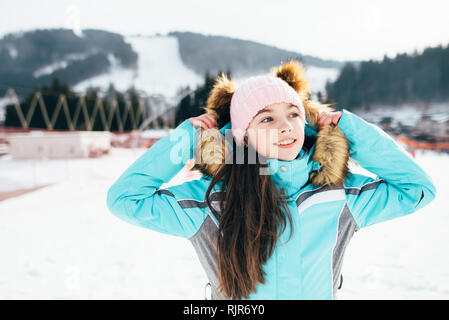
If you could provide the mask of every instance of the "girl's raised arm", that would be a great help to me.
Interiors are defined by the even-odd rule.
[[[196,215],[189,211],[184,210],[179,204],[174,194],[168,189],[159,189],[162,184],[168,182],[184,167],[188,160],[192,158],[198,135],[197,128],[188,118],[167,136],[159,140],[147,150],[129,167],[122,174],[109,189],[107,193],[107,206],[112,213],[121,219],[138,226],[173,235],[188,238],[195,233],[204,218],[200,215]],[[208,126],[214,124],[209,121]]]
[[[415,212],[433,200],[437,191],[431,179],[409,154],[388,135],[378,127],[369,123],[344,108],[337,126],[342,130],[349,142],[350,150],[350,155],[360,166],[377,175],[376,179],[358,174],[349,174],[345,181],[345,189],[348,207],[360,228]]]

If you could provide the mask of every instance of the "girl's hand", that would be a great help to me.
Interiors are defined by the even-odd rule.
[[[342,113],[341,111],[337,111],[335,112],[321,112],[318,117],[318,122],[319,128],[320,130],[326,126],[329,125],[333,124],[333,125],[337,126],[340,119],[342,115]]]
[[[205,113],[197,117],[193,117],[188,119],[190,122],[195,128],[200,127],[204,129],[207,129],[215,127],[217,123],[216,119],[213,115]]]

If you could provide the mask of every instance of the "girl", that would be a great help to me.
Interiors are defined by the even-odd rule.
[[[271,74],[249,78],[238,87],[224,75],[217,78],[205,108],[206,114],[185,120],[169,135],[159,140],[127,169],[108,190],[107,205],[111,212],[125,221],[153,230],[190,239],[210,282],[212,299],[334,299],[341,282],[341,268],[345,249],[354,232],[367,226],[414,212],[426,205],[435,197],[435,187],[430,178],[398,144],[380,129],[345,109],[340,112],[310,100],[310,91],[301,63],[292,60],[272,70]],[[194,168],[203,172],[202,178],[167,188],[160,188],[163,183],[170,181],[192,157],[196,160]],[[349,157],[377,176],[375,178],[353,173],[348,170]]]

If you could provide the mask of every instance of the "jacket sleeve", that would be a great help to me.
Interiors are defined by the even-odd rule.
[[[185,165],[189,159],[193,158],[193,147],[196,143],[197,137],[196,129],[186,120],[167,136],[160,139],[133,163],[122,174],[109,189],[107,193],[107,206],[111,213],[123,220],[132,224],[167,234],[188,238],[195,233],[203,218],[199,215],[195,216],[193,211],[186,211],[179,204],[175,196],[169,189],[160,189],[161,185],[171,180]]]
[[[358,174],[349,174],[345,182],[345,191],[348,207],[360,228],[415,212],[426,205],[434,199],[436,192],[435,186],[431,179],[406,151],[387,134],[377,126],[369,123],[347,110],[343,109],[338,125],[348,140],[350,149],[350,157],[362,167],[376,175],[376,179]]]

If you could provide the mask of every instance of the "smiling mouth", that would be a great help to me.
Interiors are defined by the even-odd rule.
[[[287,147],[291,146],[295,143],[297,139],[290,139],[290,140],[280,143],[275,143],[276,146],[281,147]]]

